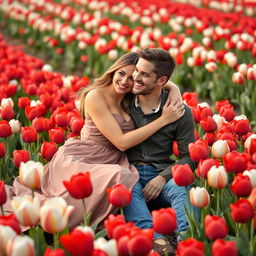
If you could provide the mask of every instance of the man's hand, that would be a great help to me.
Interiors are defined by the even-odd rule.
[[[158,176],[149,181],[144,188],[143,191],[144,196],[146,201],[148,202],[152,200],[157,198],[160,194],[163,188],[166,183],[166,181],[164,177],[160,175],[158,175]]]

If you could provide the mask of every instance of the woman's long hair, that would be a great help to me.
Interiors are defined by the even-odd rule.
[[[136,65],[136,64],[138,60],[138,53],[134,52],[129,52],[120,57],[113,65],[109,67],[107,71],[100,77],[94,80],[94,82],[89,86],[81,89],[78,93],[78,94],[80,101],[80,113],[82,118],[85,118],[85,97],[88,92],[94,89],[98,88],[102,88],[111,85],[113,80],[114,73],[119,69],[125,66],[130,65]],[[132,98],[132,93],[127,93],[129,94],[126,94],[121,104],[122,107],[126,112],[128,107],[129,102]]]

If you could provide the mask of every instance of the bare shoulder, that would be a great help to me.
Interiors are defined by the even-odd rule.
[[[94,89],[90,91],[86,94],[85,101],[91,101],[89,102],[97,100],[102,99],[104,98],[102,90],[98,89]]]
[[[103,91],[100,89],[94,89],[90,91],[89,91],[85,97],[85,106],[87,110],[88,113],[88,111],[90,112],[91,110],[99,112],[99,111],[103,111],[103,109],[107,108],[107,103],[105,98],[104,95]]]

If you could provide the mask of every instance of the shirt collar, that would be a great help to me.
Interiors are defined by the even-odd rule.
[[[158,106],[149,113],[147,114],[151,114],[156,113],[161,109],[159,108],[163,108],[162,107],[163,94],[163,92],[159,102]],[[136,108],[141,109],[138,98],[138,94],[137,96],[136,94],[134,103]]]

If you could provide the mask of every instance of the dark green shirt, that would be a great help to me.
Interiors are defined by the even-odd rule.
[[[188,151],[188,144],[195,141],[194,132],[195,126],[193,117],[189,107],[185,106],[185,114],[178,120],[164,127],[140,144],[126,151],[130,163],[135,164],[139,161],[147,162],[156,167],[160,175],[164,177],[168,181],[171,177],[171,167],[175,164],[189,164],[193,171],[196,167],[196,163],[191,160]],[[141,127],[151,122],[161,116],[163,106],[168,96],[168,92],[163,91],[159,111],[153,111],[145,115],[139,106],[136,107],[134,101],[129,108],[129,112],[135,123],[136,127]],[[174,139],[176,142],[177,140],[180,158],[177,162],[170,157],[173,155],[172,147]]]

